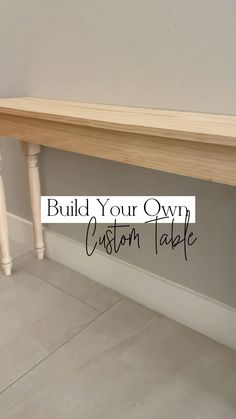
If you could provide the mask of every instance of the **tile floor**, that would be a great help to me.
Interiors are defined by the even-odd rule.
[[[113,292],[50,260],[38,262],[27,248],[15,243],[11,246],[15,257],[15,267],[13,276],[9,278],[0,275],[0,419],[150,419],[236,419],[236,352],[207,338]]]

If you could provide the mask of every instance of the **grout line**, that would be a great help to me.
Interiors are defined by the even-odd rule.
[[[56,285],[49,282],[48,281],[41,278],[38,275],[32,274],[36,277],[49,285],[50,285],[57,289],[61,291],[68,296],[73,298],[77,300],[79,302],[85,305],[101,314],[103,314],[103,311],[102,311],[88,303],[82,300],[76,296],[73,295]],[[31,272],[30,272],[31,274],[33,273]],[[28,270],[27,272],[29,272]]]
[[[106,308],[104,311],[103,311],[80,299],[79,297],[75,296],[62,288],[42,278],[39,274],[35,273],[28,269],[23,266],[24,265],[19,264],[23,271],[25,271],[28,273],[29,273],[42,281],[61,291],[68,296],[69,296],[75,299],[81,303],[86,305],[92,309],[97,311],[98,313],[102,314],[106,312],[107,310]],[[96,285],[106,288],[108,288],[100,284],[96,284],[95,281],[94,281],[89,278],[88,277],[88,281],[93,281],[95,284]],[[122,296],[116,301],[117,303],[122,297]],[[25,254],[30,253],[33,251],[30,251]],[[107,308],[109,309],[111,306],[112,308],[113,303],[112,305]],[[73,271],[76,272],[79,276],[79,272]],[[22,256],[20,256],[16,258],[20,258]],[[66,268],[70,270],[70,268],[67,268],[66,266]],[[115,293],[116,293],[116,291],[112,291]],[[52,259],[47,259],[50,260]]]
[[[0,391],[0,395],[1,395],[6,391],[13,386],[24,377],[29,373],[36,368],[64,346],[64,345],[68,344],[71,340],[82,332],[87,328],[93,324],[96,320],[106,313],[124,297],[121,296],[118,301],[115,302],[108,308],[102,313],[100,313],[93,319],[79,330],[79,331],[75,332],[72,336],[55,348],[50,352],[43,358],[38,362],[31,367],[20,376],[18,377],[3,389],[1,390]]]
[[[27,251],[26,253],[24,253],[21,255],[14,257],[13,260],[15,260],[15,261],[20,258],[26,255],[26,254],[33,253],[33,250],[31,250]]]
[[[12,256],[12,261],[15,261],[21,257],[26,256],[24,255],[28,255],[27,254],[32,252],[33,251],[29,250],[24,253],[20,255],[13,257]]]
[[[38,279],[42,281],[48,285],[53,287],[62,292],[68,296],[71,297],[76,300],[76,301],[88,306],[90,308],[95,311],[96,311],[100,314],[103,314],[103,311],[101,311],[88,303],[71,294],[58,286],[55,285],[42,278],[38,275],[29,270],[28,270],[21,266],[22,270],[28,273],[29,273],[34,276]]]

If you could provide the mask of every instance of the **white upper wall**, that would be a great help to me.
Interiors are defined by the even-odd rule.
[[[0,26],[1,54],[1,97],[17,90],[20,94],[25,93],[33,95],[60,97],[85,101],[185,110],[203,111],[218,113],[236,113],[236,27],[235,23],[236,11],[236,4],[235,0],[82,0],[42,0],[38,1],[22,0],[5,1],[1,3]]]

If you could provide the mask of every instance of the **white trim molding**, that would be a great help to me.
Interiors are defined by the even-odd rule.
[[[231,348],[236,349],[236,309],[156,275],[113,257],[107,255],[100,251],[95,251],[93,255],[89,259],[86,254],[84,245],[67,237],[58,234],[48,229],[44,229],[44,233],[46,245],[46,253],[48,257],[66,266],[79,272],[97,282],[112,289],[133,300],[207,336]],[[10,234],[10,238],[33,248],[33,232],[32,223],[13,214],[8,213],[8,221]]]

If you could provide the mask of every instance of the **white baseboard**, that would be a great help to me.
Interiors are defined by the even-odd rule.
[[[7,214],[8,222],[8,227],[10,239],[23,244],[28,247],[32,249],[33,249],[34,244],[33,233],[33,229],[32,222],[17,216],[14,214],[8,212]]]
[[[129,264],[123,261],[105,254],[97,250],[91,257],[86,256],[84,245],[69,238],[58,234],[50,230],[44,229],[47,254],[48,257],[63,264],[104,285],[115,290],[124,295],[168,317],[205,335],[231,348],[236,349],[236,309],[177,284]],[[12,239],[31,247],[33,242],[32,224],[28,221],[12,214],[8,214],[10,236]]]

